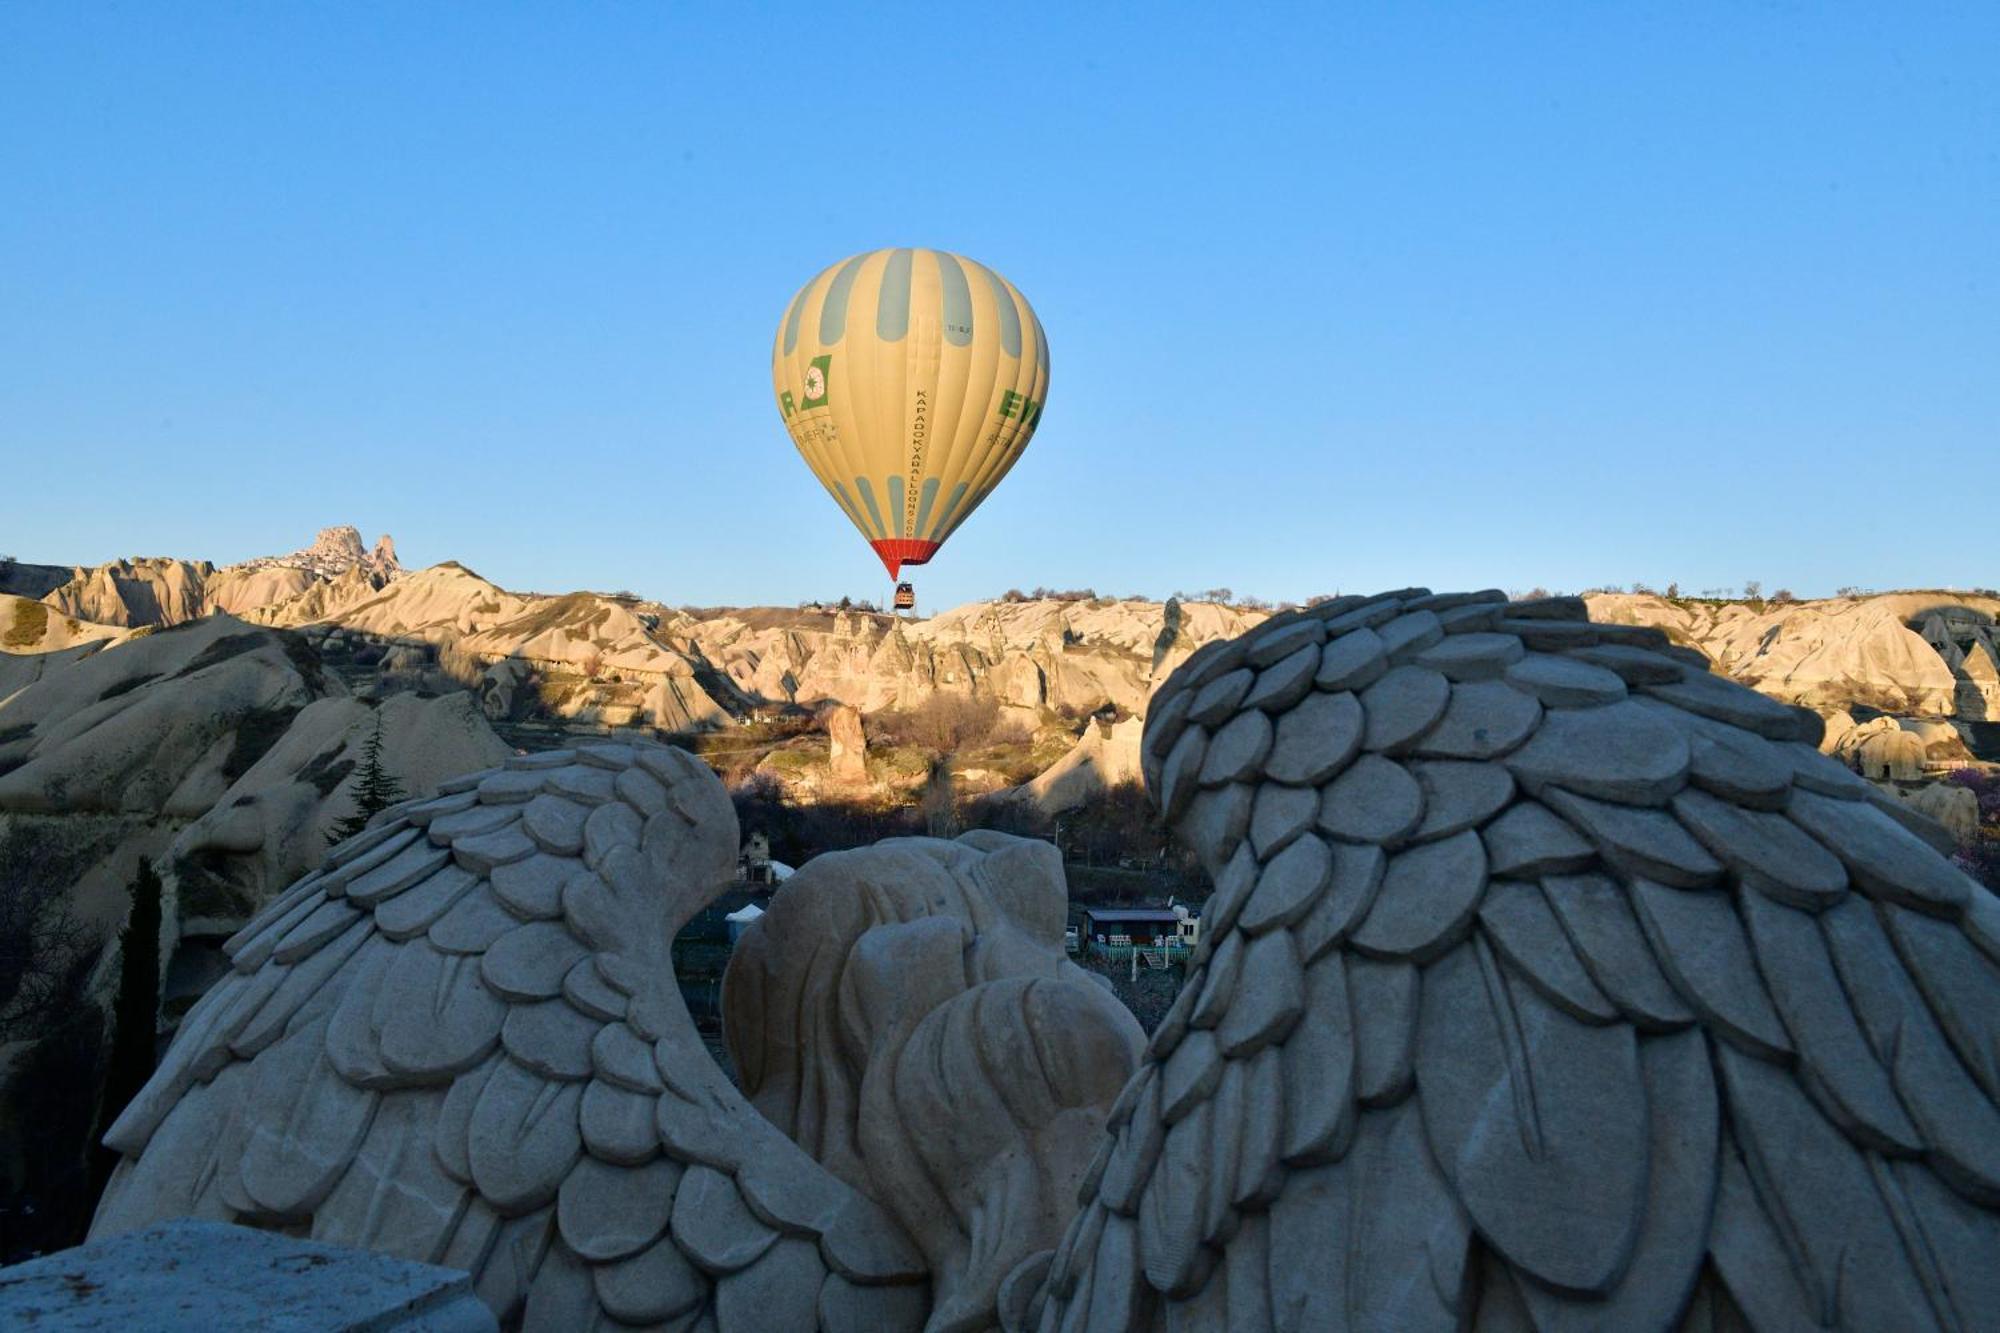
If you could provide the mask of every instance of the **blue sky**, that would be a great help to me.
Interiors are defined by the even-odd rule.
[[[1038,583],[1148,593],[1222,585],[1275,598],[1397,585],[1579,588],[1608,582],[1831,589],[2000,583],[1992,521],[2000,467],[2000,6],[1696,3],[1113,8],[577,5],[14,5],[0,13],[0,552],[65,563],[164,553],[226,561],[295,548],[326,523],[394,533],[409,563],[455,558],[517,589],[628,588],[683,604],[882,594],[880,565],[798,461],[769,398],[769,339],[793,289],[828,262],[882,244],[950,247],[1007,273],[1037,306],[1053,347],[1053,385],[1040,432],[1015,472],[917,580],[931,607]]]

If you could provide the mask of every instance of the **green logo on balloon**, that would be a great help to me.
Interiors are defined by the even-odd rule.
[[[804,374],[803,381],[803,398],[800,407],[807,410],[826,405],[831,353],[812,358]]]

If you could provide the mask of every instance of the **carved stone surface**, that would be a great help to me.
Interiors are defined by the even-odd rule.
[[[1002,1284],[1020,1263],[1057,1245],[1109,1110],[1136,1064],[1144,1036],[1129,1011],[1064,955],[1065,891],[1061,861],[1049,843],[976,832],[961,842],[908,838],[815,858],[799,870],[737,943],[724,983],[725,1030],[745,1092],[756,1109],[834,1174],[886,1206],[927,1259],[932,1281],[933,1317],[943,1327],[991,1324]],[[1265,1031],[1297,1016],[1278,994],[1261,1020],[1245,1009],[1239,1041],[1269,1040]]]
[[[861,1277],[827,1300],[876,1329],[921,1327],[927,1265],[891,1214],[787,1140],[736,1091],[703,1049],[680,1002],[668,948],[675,932],[729,880],[739,839],[725,790],[706,766],[664,746],[605,745],[507,767],[433,806],[419,838],[398,812],[328,856],[349,890],[315,921],[309,896],[280,899],[236,939],[235,969],[185,1022],[155,1077],[106,1136],[124,1158],[100,1204],[92,1235],[111,1237],[182,1214],[309,1228],[316,1239],[470,1269],[472,1289],[503,1326],[578,1328],[708,1318],[726,1330],[767,1328],[770,1310],[816,1309],[835,1270]],[[1011,882],[1004,855],[940,843]],[[1130,1061],[1091,1069],[1113,1097]],[[272,925],[307,908],[273,941]],[[1060,880],[1053,952],[1060,960]]]
[[[1098,1184],[1050,1265],[1036,1329],[1634,1329],[1983,1327],[2000,1297],[2000,1019],[2000,903],[1934,851],[1929,827],[1811,748],[1818,720],[1711,675],[1657,634],[1587,623],[1581,599],[1436,598],[1415,590],[1311,608],[1326,624],[1312,693],[1270,715],[1276,739],[1263,776],[1320,795],[1313,830],[1301,833],[1290,801],[1241,827],[1164,810],[1205,863],[1228,867],[1205,924],[1198,1025],[1148,1050]],[[1174,676],[1151,705],[1172,714],[1196,684]],[[1203,1159],[1173,1147],[1207,1125],[1216,1149]],[[1213,729],[1238,725],[1218,706]]]

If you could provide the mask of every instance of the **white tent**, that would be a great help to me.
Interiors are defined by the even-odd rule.
[[[731,945],[735,944],[747,929],[764,914],[764,910],[754,903],[749,903],[736,911],[725,915],[725,921]]]

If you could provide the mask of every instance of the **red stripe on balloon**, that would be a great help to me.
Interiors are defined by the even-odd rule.
[[[892,579],[896,578],[903,564],[916,565],[926,563],[940,546],[939,542],[919,539],[898,538],[874,540],[870,543]]]

